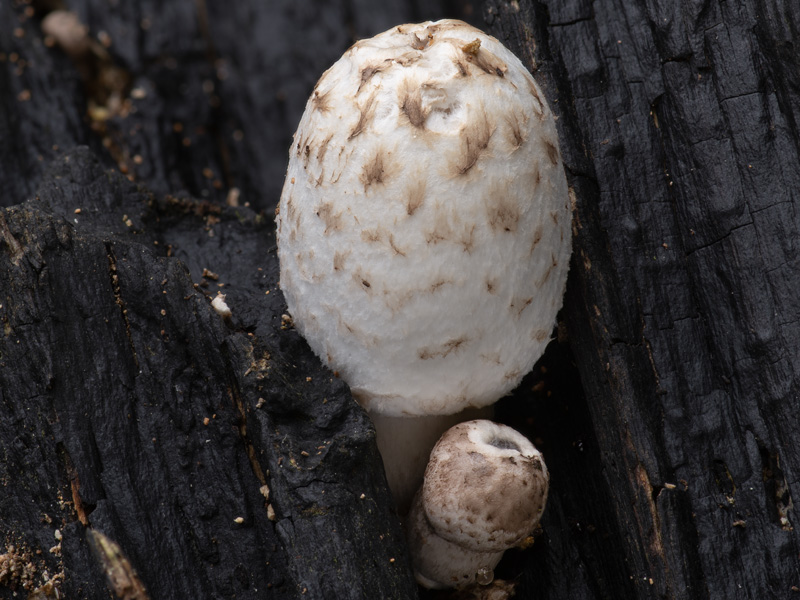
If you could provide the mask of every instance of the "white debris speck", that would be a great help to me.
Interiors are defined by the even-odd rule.
[[[229,307],[225,301],[226,295],[220,293],[212,300],[211,304],[217,313],[224,318],[231,318],[232,313]]]

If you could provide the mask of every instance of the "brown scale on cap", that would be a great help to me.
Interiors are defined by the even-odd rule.
[[[559,152],[557,146],[550,140],[544,138],[543,142],[548,157],[553,166],[557,166],[560,162]]]
[[[419,87],[413,88],[407,83],[403,90],[401,109],[403,113],[408,119],[412,126],[417,128],[424,129],[425,122],[427,118],[427,114],[423,109],[421,92]]]
[[[282,224],[284,220],[295,222],[298,217],[294,202],[293,194],[289,193],[284,204],[284,219],[282,219],[281,224]]]
[[[546,270],[542,278],[537,283],[538,287],[544,286],[554,271],[554,270],[558,268],[558,262],[555,255],[551,254],[551,261]]]
[[[464,175],[474,167],[482,153],[488,148],[491,137],[494,131],[485,110],[481,107],[481,116],[476,118],[467,125],[463,131],[461,136],[462,144],[455,165],[455,173],[458,175]]]
[[[363,241],[375,243],[377,242],[381,242],[385,234],[388,233],[386,230],[380,227],[373,229],[368,229],[362,230],[361,234],[361,238]]]
[[[387,154],[383,150],[379,148],[375,153],[372,158],[364,163],[360,178],[360,180],[364,187],[366,193],[373,185],[385,183],[393,171],[393,166],[388,160]]]
[[[452,283],[452,281],[442,278],[438,278],[432,283],[424,289],[424,292],[429,293],[434,293],[444,286]]]
[[[428,244],[432,244],[434,245],[449,240],[453,234],[452,229],[447,215],[441,208],[436,211],[433,222],[433,228],[425,231],[425,239]]]
[[[532,238],[531,243],[530,249],[529,256],[533,255],[534,252],[537,246],[542,239],[543,233],[541,223],[536,229]]]
[[[428,360],[438,358],[445,358],[460,349],[470,341],[467,337],[461,337],[460,338],[450,340],[438,347],[432,348],[421,348],[418,352],[419,359]]]
[[[511,133],[510,142],[515,152],[525,142],[526,138],[523,132],[523,128],[526,119],[517,112],[514,112],[505,119],[509,127],[510,135]]]
[[[355,94],[359,94],[366,83],[367,84],[371,80],[374,75],[381,72],[385,67],[384,65],[373,65],[368,65],[361,70],[360,83],[358,88]]]
[[[334,253],[333,262],[333,268],[335,271],[339,271],[343,270],[345,266],[345,262],[347,258],[351,253],[351,251],[338,251],[338,250]]]
[[[393,250],[396,255],[402,256],[406,257],[406,252],[400,249],[395,242],[394,235],[390,233],[388,236],[389,247]]]
[[[551,334],[547,330],[541,329],[532,333],[532,339],[541,343],[545,342],[549,339]]]
[[[477,39],[461,47],[464,53],[468,62],[475,65],[483,71],[488,74],[500,77],[505,77],[505,74],[508,69],[507,65],[489,51],[482,48],[480,40]]]
[[[513,233],[517,231],[520,215],[520,208],[518,204],[507,196],[502,191],[498,190],[497,192],[489,195],[486,202],[486,209],[488,218],[488,222],[492,230],[496,232],[508,232]]]
[[[501,356],[499,352],[493,352],[489,353],[481,354],[480,357],[482,360],[488,363],[498,365],[498,366],[502,365]]]
[[[316,211],[316,216],[322,220],[325,226],[324,232],[326,235],[333,231],[337,231],[341,230],[343,226],[342,219],[342,215],[341,211],[337,211],[332,203],[328,202],[323,202]]]
[[[533,297],[523,298],[514,297],[512,301],[509,306],[509,309],[516,318],[520,318],[524,310],[530,306],[533,301]]]
[[[407,215],[412,216],[423,203],[425,199],[425,181],[414,181],[409,187],[406,193],[406,199],[405,203]]]
[[[389,58],[384,61],[387,63],[395,63],[403,67],[408,67],[412,65],[418,61],[423,57],[423,53],[416,51],[407,52],[393,58]]]
[[[474,236],[476,227],[474,223],[465,227],[461,234],[456,241],[463,247],[464,252],[469,254],[473,250],[474,244]]]
[[[369,243],[376,243],[384,245],[391,249],[396,256],[406,256],[406,253],[397,245],[393,234],[383,227],[378,226],[374,228],[362,230],[361,235],[362,240]]]
[[[373,92],[363,105],[359,106],[359,118],[356,124],[350,133],[347,141],[351,141],[362,133],[367,125],[370,123],[374,116],[376,106],[375,102],[377,96],[377,92]]]
[[[314,90],[312,97],[312,104],[315,110],[319,111],[321,113],[327,113],[330,109],[329,98],[330,90],[329,90],[321,94],[318,90]]]
[[[529,77],[526,77],[526,82],[527,82],[529,91],[536,101],[537,105],[537,113],[543,120],[546,114],[544,104],[536,85],[533,79]]]
[[[329,147],[331,141],[333,137],[333,134],[329,134],[319,145],[317,148],[316,157],[316,161],[321,164],[324,161],[325,155]]]
[[[423,50],[428,46],[432,39],[433,35],[429,32],[426,37],[420,37],[417,33],[412,34],[411,46],[418,50]]]

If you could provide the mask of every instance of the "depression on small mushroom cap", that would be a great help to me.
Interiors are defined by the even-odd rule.
[[[281,285],[296,325],[317,354],[346,380],[361,403],[370,410],[396,416],[453,413],[467,407],[488,405],[512,389],[540,356],[549,340],[563,294],[570,253],[570,207],[553,117],[536,83],[517,58],[493,38],[457,20],[401,26],[352,46],[318,81],[294,138],[278,215]]]

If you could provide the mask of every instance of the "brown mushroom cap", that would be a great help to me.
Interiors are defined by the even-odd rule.
[[[456,425],[446,432],[433,449],[420,495],[426,517],[437,534],[444,539],[476,552],[498,552],[514,546],[531,533],[542,515],[547,497],[549,476],[541,455],[529,440],[512,428],[485,420],[474,420]]]

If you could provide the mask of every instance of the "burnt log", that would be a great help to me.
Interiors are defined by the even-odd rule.
[[[544,523],[545,540],[553,533],[555,554],[526,570],[531,598],[793,598],[800,592],[800,541],[793,509],[800,469],[800,430],[796,293],[800,287],[796,204],[800,187],[797,6],[773,1],[685,4],[608,2],[486,2],[484,12],[493,32],[533,66],[559,119],[561,149],[575,198],[573,258],[563,314],[563,326],[585,396],[556,409],[538,408],[539,420],[561,413],[562,422],[576,421],[572,452],[560,432],[549,431],[552,443],[545,448],[553,479],[550,512]]]
[[[417,596],[401,528],[385,482],[371,424],[341,381],[323,367],[292,327],[278,285],[273,214],[282,182],[291,135],[316,77],[358,37],[446,8],[398,2],[375,11],[368,2],[206,4],[190,0],[165,3],[63,2],[86,28],[83,49],[76,53],[44,21],[55,5],[22,1],[0,3],[0,205],[0,322],[0,597],[109,598],[110,590],[119,598],[352,598]],[[210,303],[223,290],[232,316],[219,315]]]
[[[799,74],[797,8],[777,1],[687,4],[618,1],[431,3],[313,2],[4,1],[0,3],[0,207],[0,409],[0,598],[31,597],[118,598],[165,598],[414,598],[418,594],[369,423],[343,383],[321,365],[291,326],[278,285],[272,214],[280,192],[291,135],[316,79],[352,41],[402,22],[449,16],[469,19],[508,45],[535,72],[558,119],[561,150],[575,200],[573,261],[556,341],[516,392],[497,406],[497,418],[517,427],[541,447],[551,472],[551,498],[533,547],[508,552],[496,575],[514,583],[518,597],[547,599],[790,598],[800,594],[800,546],[792,512],[800,465],[796,309]],[[88,29],[89,49],[76,58],[42,32],[42,21],[55,6],[71,10]],[[233,314],[223,318],[209,303],[221,291]],[[104,534],[120,551],[104,553],[94,533]],[[121,571],[132,574],[109,583],[107,575]]]

